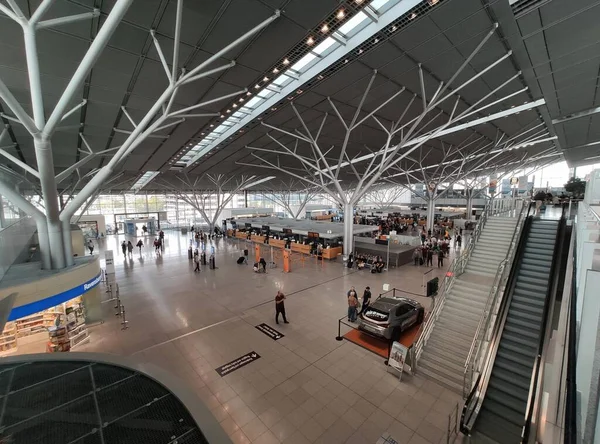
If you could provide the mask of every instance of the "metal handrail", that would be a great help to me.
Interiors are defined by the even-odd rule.
[[[440,297],[431,299],[433,307],[426,321],[422,323],[417,334],[417,340],[415,344],[415,370],[425,344],[443,307],[446,297],[455,281],[457,277],[464,273],[467,264],[473,251],[476,241],[478,240],[487,221],[490,216],[511,211],[516,207],[517,200],[511,199],[492,199],[488,201],[472,234],[467,246],[461,255],[453,260],[444,280]]]
[[[526,205],[524,200],[512,237],[510,245],[505,257],[499,265],[483,311],[480,319],[464,365],[463,382],[463,399],[470,392],[473,384],[473,377],[476,372],[476,364],[479,360],[482,345],[487,334],[490,328],[490,322],[496,310],[492,308],[497,306],[498,297],[501,292],[508,277],[508,273],[511,269],[506,265],[512,263],[525,218],[525,209],[530,210],[530,205]]]

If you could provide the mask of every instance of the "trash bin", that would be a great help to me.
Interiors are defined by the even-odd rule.
[[[188,249],[188,259],[191,260],[193,259],[193,251],[191,245]]]
[[[209,265],[210,269],[215,269],[216,267],[215,263],[215,259],[214,255],[211,255],[209,261]]]

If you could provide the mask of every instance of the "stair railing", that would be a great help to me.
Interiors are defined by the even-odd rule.
[[[492,198],[487,203],[470,238],[470,239],[462,254],[454,259],[446,274],[439,296],[432,298],[432,306],[429,314],[427,318],[421,325],[417,334],[417,340],[414,346],[414,371],[417,371],[419,359],[445,303],[446,297],[450,291],[457,277],[464,273],[476,243],[479,238],[486,223],[491,216],[508,212],[517,209],[523,201],[516,199],[496,199]]]
[[[469,352],[465,361],[463,377],[463,398],[466,399],[471,390],[476,379],[481,369],[480,368],[482,347],[489,335],[493,325],[491,321],[497,313],[500,297],[504,290],[510,271],[525,220],[528,216],[531,209],[531,204],[527,205],[523,205],[518,215],[518,220],[512,235],[509,248],[504,258],[500,263],[496,273],[475,333]]]

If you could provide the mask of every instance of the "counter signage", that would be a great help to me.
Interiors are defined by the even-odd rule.
[[[251,363],[260,358],[260,356],[256,352],[252,351],[214,370],[222,377],[223,377]]]
[[[310,238],[317,238],[318,240],[319,236],[319,233],[317,232],[308,232],[307,237]]]
[[[108,283],[112,283],[115,282],[115,273],[114,258],[113,251],[111,250],[106,250],[105,253],[105,260],[106,264],[105,267],[106,279]]]
[[[292,229],[287,228],[283,228],[283,234],[288,235],[292,235]]]

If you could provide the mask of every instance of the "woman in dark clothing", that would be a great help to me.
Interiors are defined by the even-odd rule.
[[[284,302],[285,298],[284,294],[280,291],[278,291],[276,297],[275,296],[276,308],[276,324],[279,324],[279,315],[281,314],[283,318],[283,320],[285,324],[289,323],[286,318],[285,307]]]

